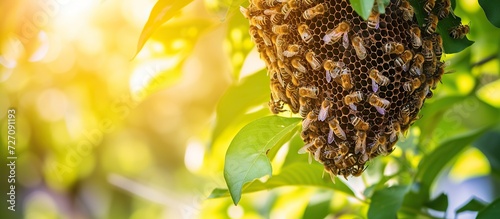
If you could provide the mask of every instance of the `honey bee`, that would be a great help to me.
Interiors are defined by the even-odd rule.
[[[318,59],[313,51],[308,51],[305,56],[306,61],[307,61],[313,70],[319,70],[321,67],[321,63]]]
[[[360,167],[362,166],[355,166],[358,168],[353,169],[351,172],[352,175],[357,177],[361,176],[361,175],[365,170],[368,167],[362,168]],[[366,157],[365,163],[368,158],[368,155],[366,154],[362,154],[364,155],[360,156],[360,158],[362,157]]]
[[[296,55],[299,51],[300,48],[299,45],[295,44],[291,44],[293,45],[288,45],[287,49],[283,52],[283,55],[286,57],[292,57]]]
[[[318,88],[314,86],[309,86],[307,87],[300,87],[299,90],[299,95],[303,97],[311,98],[315,99],[319,97],[317,96],[319,92],[318,93]]]
[[[374,10],[372,10],[367,20],[367,24],[368,28],[373,29],[377,29],[379,28],[380,20],[380,15],[378,11]]]
[[[323,121],[327,118],[328,114],[328,111],[332,104],[330,100],[326,99],[322,101],[321,107],[318,115],[318,119],[319,121]]]
[[[286,19],[292,10],[294,10],[299,7],[300,2],[298,1],[300,0],[290,0],[286,3],[288,4],[284,4],[281,9],[282,14],[284,14],[284,19]]]
[[[339,24],[333,29],[327,32],[323,38],[324,43],[327,44],[332,44],[336,42],[342,37],[343,37],[343,44],[344,48],[347,48],[349,43],[348,33],[351,29],[350,24],[345,21],[343,21]]]
[[[369,104],[376,108],[376,109],[381,115],[385,115],[385,112],[388,107],[389,107],[390,103],[388,100],[379,97],[375,94],[371,94],[368,99]]]
[[[300,106],[299,101],[299,97],[297,89],[298,88],[289,83],[286,86],[285,92],[287,97],[289,98],[292,111],[293,112],[298,112]]]
[[[465,35],[469,33],[470,29],[468,25],[463,25],[461,24],[457,26],[450,29],[449,32],[450,37],[454,38],[455,39],[461,39],[465,37]]]
[[[409,50],[405,50],[395,61],[395,65],[398,67],[403,67],[401,68],[405,71],[408,71],[409,66],[410,62],[413,58],[413,53]]]
[[[347,68],[344,68],[342,71],[341,75],[340,73],[340,83],[342,87],[346,90],[350,90],[353,86],[351,77],[350,72],[351,71]]]
[[[364,154],[366,151],[366,132],[364,131],[359,130],[356,132],[356,136],[354,137],[356,140],[355,150],[355,154],[359,154],[360,153]]]
[[[315,6],[305,10],[302,15],[304,19],[309,20],[310,20],[319,15],[321,15],[325,13],[327,9],[327,7],[325,3],[322,3]]]
[[[426,19],[427,22],[425,27],[426,33],[430,35],[434,33],[436,31],[437,25],[439,20],[437,16],[433,14],[430,14]]]
[[[443,19],[449,15],[449,14],[452,10],[451,5],[451,1],[449,0],[442,0],[439,11],[438,10],[438,15],[439,19]]]
[[[403,18],[405,21],[409,21],[413,19],[414,14],[414,10],[413,8],[408,1],[403,1],[399,9],[402,10],[403,14]]]
[[[428,14],[432,13],[431,12],[434,8],[435,4],[435,0],[426,0],[425,4],[424,5],[424,11]]]
[[[272,28],[272,32],[274,32],[276,34],[287,34],[289,31],[289,26],[287,24],[284,24],[280,25],[273,25]]]
[[[424,40],[424,43],[422,49],[422,53],[425,59],[425,61],[430,62],[432,62],[434,58],[433,46],[433,42],[430,40]]]
[[[302,117],[306,117],[310,110],[309,100],[308,98],[300,97],[299,95],[299,102],[300,106],[299,109],[299,113]]]
[[[401,134],[401,127],[399,122],[397,121],[391,121],[391,122],[390,126],[391,130],[389,138],[390,142],[392,142],[396,141],[399,134]]]
[[[404,52],[404,47],[401,43],[395,42],[390,42],[386,44],[385,44],[382,49],[384,53],[389,54],[394,54],[399,55]]]
[[[250,3],[255,6],[257,9],[262,10],[266,8],[265,4],[264,6],[265,1],[263,0],[256,0]]]
[[[385,149],[385,145],[387,140],[385,136],[383,135],[377,135],[374,140],[370,147],[369,156],[373,158],[374,157],[381,153],[383,154],[383,153]]]
[[[279,8],[267,8],[269,9],[265,9],[263,12],[264,16],[265,15],[271,16],[275,14],[280,14],[280,10],[277,9]]]
[[[317,1],[315,0],[304,0],[302,1],[304,5],[305,4],[307,6],[311,5]]]
[[[323,152],[323,156],[327,159],[334,159],[337,155],[338,150],[333,149],[330,147],[326,147],[324,151]]]
[[[345,168],[352,167],[356,162],[356,161],[353,154],[348,154],[350,155],[346,156],[342,165],[344,169]],[[343,176],[345,177],[348,175],[346,174]]]
[[[418,88],[420,87],[421,83],[421,82],[419,78],[413,78],[412,80],[408,81],[403,84],[403,89],[411,94],[412,93]]]
[[[302,130],[306,130],[310,127],[311,123],[317,120],[318,116],[314,109],[311,111],[310,111],[304,119],[302,125]]]
[[[306,67],[300,62],[300,58],[293,58],[291,62],[292,66],[300,72],[305,73],[306,71]]]
[[[250,26],[249,29],[249,33],[251,38],[253,42],[257,42],[257,40],[256,39],[261,36],[260,35],[258,32],[259,29],[253,26]]]
[[[352,45],[354,48],[356,52],[357,57],[362,60],[366,58],[367,54],[366,48],[365,48],[363,40],[359,36],[355,36],[351,41]]]
[[[279,24],[283,21],[284,17],[284,15],[280,13],[275,13],[277,14],[273,14],[270,16],[270,20],[272,24]]]
[[[359,155],[358,162],[358,163],[363,164],[367,162],[369,158],[369,154],[367,153],[362,154],[360,157]]]
[[[339,152],[337,152],[341,155],[346,155],[349,151],[349,147],[346,141],[343,141],[338,144]]]
[[[316,138],[311,142],[302,147],[298,152],[299,154],[303,154],[309,152],[309,163],[313,162],[312,161],[312,156],[310,155],[314,154],[314,157],[316,161],[320,161],[321,149],[325,144],[325,142],[324,137],[320,136]]]
[[[284,90],[280,83],[273,81],[270,86],[271,92],[271,98],[275,101],[283,100],[283,101],[287,100],[287,98]]]
[[[422,72],[423,66],[423,64],[425,60],[423,55],[419,53],[415,55],[413,59],[413,63],[409,71],[412,76],[420,76]]]
[[[249,10],[246,8],[242,6],[239,7],[240,11],[242,14],[246,19],[250,19],[251,14]]]
[[[276,67],[273,67],[273,69],[271,73],[272,74],[272,78],[278,80],[278,81],[282,87],[286,87],[285,84],[284,80],[283,80],[281,72],[280,73]],[[273,66],[275,66],[274,64]]]
[[[277,102],[270,100],[268,103],[269,110],[274,114],[276,114],[286,111],[283,109],[283,105],[281,101],[277,101]]]
[[[271,62],[272,63],[276,62],[276,58],[273,51],[272,52],[271,47],[267,47],[265,52],[266,52],[267,57],[268,57]]]
[[[365,131],[367,131],[369,128],[369,123],[364,121],[360,117],[352,115],[350,118],[351,122],[356,130]]]
[[[372,88],[373,92],[377,92],[378,90],[379,85],[381,86],[385,86],[389,84],[390,80],[390,79],[382,74],[376,69],[371,69],[369,73],[369,77],[371,78],[372,84]]]
[[[413,25],[410,32],[411,34],[412,40],[412,44],[413,48],[417,49],[418,48],[422,45],[421,32],[419,27],[417,26],[419,25]]]
[[[312,141],[306,144],[302,147],[299,149],[298,154],[304,154],[310,151],[316,151],[318,148],[315,147],[314,142],[315,141]],[[308,161],[310,165],[312,162],[312,155],[310,152],[309,154]]]
[[[334,134],[339,138],[343,140],[347,140],[346,135],[343,129],[341,128],[339,123],[337,119],[335,118],[334,118],[330,120],[329,119],[328,123],[330,130],[329,129],[328,139],[328,143],[330,144],[334,141],[334,137],[333,134]]]
[[[308,43],[313,39],[312,34],[307,24],[302,24],[298,26],[298,32],[302,40],[306,43]]]
[[[429,78],[430,82],[430,87],[433,89],[435,89],[437,85],[437,82],[440,82],[443,74],[445,74],[445,71],[443,66],[440,66],[436,72]]]
[[[400,112],[400,120],[401,124],[405,126],[409,124],[410,120],[410,107],[409,105],[405,105],[405,107],[404,105]]]
[[[340,62],[335,62],[331,60],[327,60],[323,62],[323,67],[326,71],[325,74],[326,74],[325,76],[328,83],[331,82],[332,78],[336,78],[345,66],[345,65],[343,62],[339,61]]]
[[[345,96],[343,100],[345,104],[349,106],[352,110],[357,110],[355,103],[358,103],[362,101],[363,99],[363,93],[360,91],[356,91],[352,93]]]
[[[278,2],[277,0],[265,0],[266,5],[270,7],[274,7]]]
[[[260,29],[262,29],[262,26],[266,25],[268,22],[268,18],[266,16],[262,15],[257,15],[259,16],[253,16],[250,20],[251,25],[255,26]]]
[[[278,66],[281,72],[284,79],[288,81],[290,81],[293,74],[292,70],[290,69],[288,65],[284,65],[286,64],[282,62],[284,61],[278,60]],[[292,81],[293,85],[297,86],[294,82],[293,84],[293,79]]]
[[[266,46],[270,46],[272,45],[272,41],[271,39],[263,30],[259,29],[258,28],[257,32],[259,36],[263,39],[264,43]]]
[[[440,60],[442,55],[443,49],[443,42],[441,37],[437,34],[433,36],[434,42],[434,53],[438,61],[439,60]]]
[[[300,71],[294,71],[293,76],[294,76],[293,79],[294,77],[297,81],[299,85],[299,83],[302,84],[304,83],[300,83],[304,81],[304,73]],[[293,66],[293,61],[292,64]]]

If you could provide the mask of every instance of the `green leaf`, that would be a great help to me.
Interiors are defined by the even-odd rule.
[[[476,142],[475,146],[486,156],[491,167],[492,172],[499,176],[500,176],[500,147],[498,147],[500,144],[500,132],[497,130],[493,131],[490,131],[486,133]]]
[[[379,13],[384,14],[385,12],[385,8],[390,4],[390,0],[376,0],[377,5],[377,9]]]
[[[214,141],[229,125],[239,121],[246,121],[246,112],[252,108],[262,104],[269,100],[270,96],[269,80],[269,77],[266,75],[265,70],[262,70],[243,79],[237,84],[230,86],[228,89],[219,101],[216,111],[217,116],[216,119],[216,124],[212,136],[212,141]]]
[[[230,195],[229,194],[227,189],[219,188],[215,188],[208,197],[210,199],[222,197],[226,197]]]
[[[279,174],[273,176],[267,181],[263,183],[259,181],[254,181],[243,189],[243,193],[257,192],[258,191],[267,190],[285,186],[311,186],[325,188],[341,192],[354,197],[354,192],[342,181],[337,179],[335,183],[331,182],[330,178],[326,173],[324,179],[322,177],[324,166],[316,162],[309,164],[305,162],[291,164],[283,168]],[[228,190],[222,189],[215,189],[210,196],[210,198],[215,198],[229,196]]]
[[[424,117],[418,121],[414,124],[420,127],[421,133],[419,137],[419,141],[421,144],[425,140],[430,139],[434,130],[437,126],[439,121],[442,117],[445,112],[451,108],[449,107],[460,102],[464,101],[465,98],[462,96],[447,96],[433,101],[432,103],[426,103],[419,114]]]
[[[300,148],[304,146],[304,142],[301,137],[300,134],[297,134],[291,140],[289,145],[289,149],[284,161],[283,166],[284,167],[297,162],[308,162],[308,156],[303,154],[299,154],[298,152]],[[299,133],[301,132],[300,126],[299,128]]]
[[[376,219],[397,218],[397,212],[401,207],[404,196],[408,189],[408,186],[395,186],[376,191],[375,192],[372,197],[368,212],[368,218],[372,219]]]
[[[449,16],[444,19],[438,22],[437,32],[441,35],[443,42],[444,52],[448,54],[456,53],[459,52],[472,45],[474,42],[469,40],[465,37],[461,39],[454,39],[450,37],[449,32],[450,29],[457,26],[461,24],[461,20],[462,19],[457,16],[453,17],[454,16]]]
[[[331,199],[332,201],[333,192],[329,191],[321,191],[312,196],[306,208],[302,217],[303,218],[326,218],[326,217],[329,213],[330,205]]]
[[[458,209],[456,210],[456,214],[458,214],[467,211],[479,211],[485,207],[486,205],[483,201],[479,200],[474,197],[470,200],[470,201]]]
[[[276,155],[281,148],[285,143],[290,142],[293,136],[295,136],[299,127],[296,127],[296,128],[289,132],[284,136],[282,137],[280,141],[277,142],[275,147],[272,148],[266,152],[270,160],[273,160]]]
[[[142,31],[138,41],[136,52],[134,55],[134,57],[138,54],[143,47],[145,43],[157,28],[169,20],[181,9],[193,1],[194,0],[159,0],[155,5],[152,10],[148,19]]]
[[[435,210],[444,212],[447,210],[448,206],[448,197],[446,194],[442,193],[440,195],[433,200],[430,201],[425,204],[425,206]]]
[[[349,0],[354,11],[359,15],[365,20],[368,18],[371,12],[374,5],[375,0]]]
[[[491,219],[498,218],[500,214],[500,198],[498,198],[478,213],[477,218],[478,219]]]
[[[498,13],[500,10],[500,6],[497,1],[485,0],[479,0],[478,2],[481,7],[482,7],[484,12],[490,23],[499,28],[500,28],[500,14]]]
[[[461,51],[473,44],[473,41],[468,40],[466,36],[462,39],[454,39],[449,36],[449,30],[453,27],[457,26],[461,24],[461,19],[457,15],[453,16],[450,12],[450,15],[442,20],[438,21],[437,31],[442,36],[443,42],[444,52],[448,54],[456,53]],[[425,18],[427,17],[427,13],[423,10],[423,5],[426,1],[414,0],[409,0],[414,9],[417,20],[421,27],[423,27],[425,23]]]
[[[476,139],[482,135],[486,130],[486,128],[476,130],[460,135],[455,136],[443,142],[430,154],[424,157],[420,163],[416,175],[417,182],[413,185],[412,190],[407,196],[405,200],[405,205],[416,208],[420,208],[423,204],[429,200],[429,194],[430,188],[434,180],[445,166]]]
[[[296,128],[301,118],[288,118],[276,116],[270,116],[255,120],[241,129],[231,142],[226,154],[224,168],[224,176],[233,200],[234,204],[238,203],[241,197],[241,191],[244,184],[258,178],[272,174],[272,170],[270,162],[265,153],[273,147],[292,131]]]

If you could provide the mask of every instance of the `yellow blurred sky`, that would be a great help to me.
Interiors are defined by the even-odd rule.
[[[168,24],[180,26],[191,23],[201,24],[212,29],[204,34],[197,29],[188,30],[171,28],[156,33],[139,54],[133,59],[140,33],[156,1],[120,0],[27,0],[23,1],[2,1],[0,11],[2,15],[0,35],[0,120],[4,123],[8,108],[17,108],[17,127],[19,162],[19,182],[28,194],[25,203],[28,209],[50,199],[56,212],[62,212],[51,192],[56,191],[63,194],[63,200],[76,198],[90,186],[92,191],[106,190],[131,186],[130,180],[158,188],[174,197],[180,196],[201,195],[200,191],[192,192],[198,188],[196,179],[189,171],[201,171],[203,153],[216,102],[230,83],[230,65],[222,45],[227,27],[206,9],[203,1],[196,1],[184,9]],[[112,193],[104,193],[104,200],[113,198]],[[200,37],[198,41],[181,37],[192,36]],[[94,210],[109,207],[110,203],[106,206],[93,206]],[[184,158],[199,160],[185,164]],[[185,155],[186,145],[190,145],[190,153]],[[172,209],[173,215],[179,214],[179,209]],[[32,213],[30,217],[36,218],[39,212]],[[77,194],[68,193],[76,188]],[[30,193],[35,190],[42,193]]]

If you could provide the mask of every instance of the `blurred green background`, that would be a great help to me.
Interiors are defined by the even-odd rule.
[[[454,156],[443,153],[444,169],[431,186],[431,200],[443,193],[448,195],[446,205],[440,212],[432,203],[418,212],[408,206],[400,214],[451,218],[455,216],[455,211],[474,197],[486,204],[500,197],[500,117],[500,87],[499,72],[500,30],[489,22],[476,0],[457,0],[456,14],[472,27],[468,38],[476,43],[459,53],[444,56],[451,74],[447,74],[421,112],[423,116],[411,129],[406,139],[399,142],[393,155],[373,161],[362,178],[350,178],[347,183],[356,195],[351,196],[326,187],[309,186],[305,183],[294,186],[287,180],[276,189],[244,194],[239,206],[234,206],[230,198],[207,199],[214,188],[227,188],[223,176],[224,157],[230,141],[244,125],[256,119],[270,114],[266,104],[269,97],[268,78],[262,70],[264,66],[248,36],[248,23],[238,11],[239,4],[248,5],[247,1],[196,0],[174,14],[173,18],[155,31],[135,58],[138,39],[156,1],[123,0],[86,0],[26,0],[22,1],[1,1],[0,6],[0,128],[2,162],[6,163],[7,109],[16,108],[17,197],[15,215],[2,206],[1,217],[38,218],[315,218],[366,218],[373,192],[395,185],[413,185],[419,162],[429,156],[448,139],[457,138],[472,131],[484,129],[480,136]],[[307,155],[296,155],[295,149],[302,146],[296,135],[290,143],[281,148],[272,163],[274,175],[293,163],[307,162]],[[6,169],[2,169],[1,192],[7,192]],[[457,218],[474,218],[475,212],[463,212]],[[291,116],[288,111],[280,116]]]

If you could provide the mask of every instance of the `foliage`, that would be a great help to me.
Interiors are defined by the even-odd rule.
[[[16,23],[20,12],[11,8],[32,8],[29,2],[13,1],[0,8],[6,16],[1,26],[1,111],[10,105],[19,107],[18,133],[19,145],[17,188],[20,218],[57,217],[70,218],[76,213],[82,217],[115,218],[193,217],[212,218],[404,218],[449,218],[473,213],[479,218],[494,218],[499,214],[500,196],[500,98],[498,94],[500,87],[500,28],[499,4],[495,1],[480,1],[451,0],[455,15],[439,22],[438,30],[443,36],[448,73],[422,109],[421,117],[398,143],[395,151],[389,156],[370,161],[364,174],[357,178],[336,178],[334,184],[318,162],[308,163],[308,155],[296,153],[304,146],[300,136],[300,120],[288,111],[272,117],[267,107],[269,96],[269,76],[264,69],[247,70],[262,64],[251,61],[258,59],[248,33],[248,21],[237,11],[240,4],[248,4],[247,0],[161,0],[137,5],[153,8],[149,15],[133,10],[136,1],[99,1],[104,8],[75,19],[72,15],[89,9],[74,1],[46,19],[69,18],[47,27],[38,27],[32,42],[22,42],[22,52],[15,50],[17,65],[4,57],[5,41],[13,35],[3,34],[24,29],[8,23]],[[375,1],[380,12],[389,0],[350,0],[354,8],[363,18],[367,18]],[[459,40],[448,38],[447,30],[461,22],[471,26],[471,33]],[[37,50],[44,36],[49,36],[46,59],[36,61]],[[416,11],[419,24],[424,25],[421,0],[410,0]],[[146,94],[137,99],[138,91],[127,86],[138,81]],[[75,154],[78,146],[92,146],[85,154]],[[470,166],[469,170],[461,169],[456,176],[449,170],[458,166]],[[145,74],[146,82],[133,78],[137,72]],[[479,158],[465,157],[471,150],[481,154]],[[70,29],[66,34],[51,31],[62,27]],[[36,23],[32,11],[27,10],[30,14],[23,15]],[[149,60],[153,69],[140,72],[142,65],[149,67]],[[113,128],[100,127],[101,123],[110,122]],[[126,71],[134,72],[128,79]],[[55,11],[55,6],[44,9]],[[203,82],[194,85],[195,79]],[[165,62],[172,65],[162,67]]]
[[[239,58],[232,60],[234,73],[234,85],[228,89],[218,104],[216,124],[212,134],[212,142],[216,141],[223,132],[235,132],[234,127],[242,128],[234,136],[227,150],[224,165],[224,176],[228,189],[220,188],[214,189],[209,197],[213,199],[230,196],[235,204],[239,204],[242,194],[266,190],[270,190],[279,194],[279,188],[286,186],[303,186],[330,190],[327,194],[342,194],[357,200],[369,210],[364,214],[356,211],[353,203],[344,213],[373,218],[393,218],[399,215],[411,216],[436,217],[429,210],[441,212],[445,215],[450,211],[449,196],[443,193],[432,199],[434,192],[433,187],[440,182],[440,175],[448,169],[462,152],[474,146],[480,149],[486,156],[492,166],[493,172],[498,175],[500,158],[495,149],[483,140],[487,137],[500,140],[498,132],[493,131],[492,125],[497,123],[500,110],[489,97],[479,96],[477,91],[483,89],[484,84],[478,82],[482,76],[482,72],[472,74],[471,69],[483,64],[476,65],[466,58],[483,55],[470,48],[475,43],[466,37],[462,39],[452,39],[447,31],[463,22],[459,16],[450,16],[439,22],[437,30],[442,36],[446,54],[459,53],[455,56],[449,55],[446,62],[453,63],[448,67],[457,73],[444,76],[442,86],[435,91],[435,97],[427,102],[421,113],[423,116],[411,129],[406,139],[398,143],[398,149],[391,157],[374,161],[365,174],[374,173],[371,181],[363,177],[363,187],[356,189],[365,195],[360,195],[351,187],[351,183],[338,178],[335,184],[321,177],[323,169],[320,164],[306,164],[303,155],[297,155],[296,151],[303,145],[297,133],[299,119],[290,116],[285,112],[277,116],[261,117],[268,114],[263,107],[270,93],[267,87],[267,77],[262,70],[239,81],[238,77],[242,66],[242,56],[248,56],[250,48],[240,47],[237,39],[245,41],[249,39],[248,35],[236,37],[232,33],[227,36],[231,46],[230,56]],[[471,20],[475,20],[470,37],[481,42],[481,34],[491,34],[500,37],[499,31],[486,22],[483,32],[474,33],[474,28],[488,19],[493,25],[499,27],[498,4],[480,0],[479,4],[484,9],[485,17],[483,11],[465,12],[463,6],[452,1],[455,12]],[[159,25],[170,19],[175,12],[190,2],[168,1],[160,0],[154,8],[139,40],[138,51],[142,48],[146,40]],[[453,213],[457,214],[467,211],[479,212],[478,218],[491,218],[498,214],[500,200],[487,204],[473,198]],[[329,212],[335,214],[336,207],[331,207],[331,199],[322,197],[321,201],[307,204],[302,216],[312,215],[316,208],[320,217],[325,217]],[[354,9],[365,19],[370,15],[374,1],[350,0]],[[233,30],[245,33],[245,20],[238,15],[230,17],[228,34]],[[423,1],[410,0],[415,9],[419,24],[424,26]],[[383,13],[383,6],[390,2],[386,0],[377,0],[379,12]],[[394,174],[386,174],[392,165],[400,170]],[[228,11],[234,11],[234,1],[228,6]],[[243,203],[244,208],[251,211],[253,206]],[[280,150],[286,152],[285,158],[278,156]],[[472,86],[460,80],[470,79]],[[493,42],[498,50],[498,42]],[[311,201],[316,196],[310,195]],[[258,110],[251,111],[256,106]]]
[[[421,112],[423,116],[411,129],[409,136],[398,144],[398,149],[392,156],[399,171],[393,174],[384,174],[390,167],[386,164],[391,158],[372,162],[367,171],[372,176],[364,176],[365,191],[361,190],[364,196],[357,195],[350,182],[337,178],[336,185],[321,178],[322,166],[316,163],[310,164],[305,163],[307,155],[299,155],[295,152],[303,145],[298,134],[294,137],[288,136],[290,140],[286,147],[275,145],[286,154],[285,158],[274,157],[275,162],[270,162],[273,170],[271,178],[255,180],[263,175],[270,174],[271,167],[254,169],[259,174],[251,179],[244,175],[233,175],[237,179],[245,177],[246,186],[237,184],[238,190],[233,189],[232,180],[226,175],[231,169],[225,168],[225,176],[230,190],[219,188],[214,190],[209,198],[219,198],[231,195],[235,204],[240,200],[240,195],[264,190],[275,189],[284,186],[312,186],[329,188],[333,195],[341,193],[356,199],[369,207],[365,215],[371,218],[393,218],[397,215],[435,217],[435,213],[429,213],[429,209],[446,214],[450,211],[449,195],[441,193],[435,197],[433,188],[440,180],[442,173],[453,165],[455,159],[472,145],[481,149],[489,144],[481,141],[483,135],[491,130],[491,125],[498,123],[495,114],[500,111],[475,93],[482,85],[476,84],[474,88],[461,92],[459,87],[464,85],[458,79],[465,77],[479,78],[479,75],[472,75],[469,71],[473,63],[460,61],[464,56],[447,56],[447,62],[452,63],[448,68],[457,73],[444,76],[443,85],[435,91],[435,97],[428,101]],[[451,16],[439,22],[438,31],[442,34],[446,53],[470,54],[468,47],[474,43],[467,38],[461,39],[451,39],[447,33],[450,28],[463,22],[459,16]],[[238,133],[227,150],[226,159],[234,152],[239,157],[252,157],[256,150],[235,150],[235,141],[245,135],[249,138],[246,128],[257,122],[266,122],[259,119],[254,122],[246,121],[247,125]],[[304,208],[303,215],[309,215],[314,208],[321,212],[327,209],[331,214],[340,211],[331,206],[332,199],[322,199],[315,204],[310,204]],[[374,1],[359,1],[351,0],[353,7],[362,17],[367,18]],[[258,76],[250,75],[248,81],[242,81],[237,87],[252,89],[259,83],[266,87],[268,80],[263,77],[257,81],[253,80]],[[480,211],[479,203],[473,199],[461,208],[457,208],[454,215],[467,210]],[[410,1],[416,9],[417,19],[421,25],[425,22],[423,18],[423,3],[419,1]],[[491,151],[486,154],[492,165],[496,165],[499,155],[491,152],[494,147],[489,147],[482,152]],[[236,117],[250,115],[242,110],[246,101],[238,101],[233,98],[239,112],[244,112]],[[223,108],[230,111],[226,100],[220,103],[227,107],[218,106],[218,118],[228,117],[222,112]],[[358,214],[355,206],[342,208],[342,214]],[[235,93],[230,88],[225,95],[241,96],[243,89]],[[484,117],[477,120],[472,114],[480,111]],[[216,126],[216,133],[220,133],[224,126]],[[247,142],[239,148],[252,147]],[[252,146],[266,148],[265,143]],[[249,101],[247,108],[257,103]],[[387,1],[376,1],[380,4],[387,4]],[[268,97],[261,99],[263,106]],[[455,10],[456,14],[464,12],[460,10]],[[241,167],[248,166],[240,162]],[[482,40],[476,35],[475,40]],[[261,71],[256,75],[264,75]],[[278,116],[286,116],[286,112]],[[499,167],[495,167],[492,171],[496,171]],[[497,138],[498,134],[491,134]],[[256,98],[262,93],[258,92]],[[281,135],[277,137],[283,140]],[[453,0],[454,9],[456,4]]]
[[[289,118],[274,116],[259,118],[241,129],[233,139],[227,151],[224,169],[224,176],[231,194],[233,200],[236,205],[239,201],[242,188],[244,184],[261,177],[272,174],[271,164],[267,155],[273,147],[283,144],[283,140],[287,141],[294,133],[300,120],[296,118]]]

